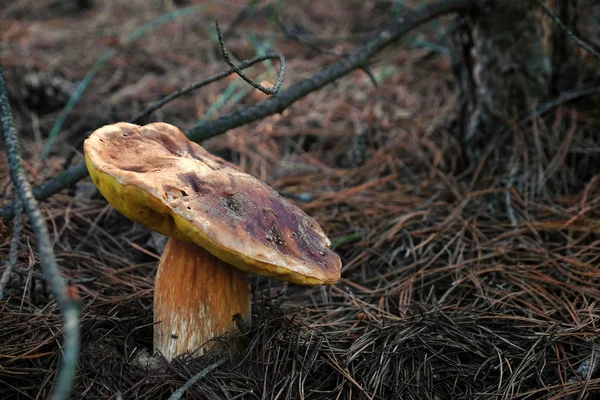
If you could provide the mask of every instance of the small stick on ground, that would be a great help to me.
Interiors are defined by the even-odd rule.
[[[225,359],[221,359],[216,362],[208,366],[195,375],[191,378],[180,388],[172,394],[169,398],[169,400],[179,400],[190,387],[210,373],[212,371],[222,365],[226,361]]]

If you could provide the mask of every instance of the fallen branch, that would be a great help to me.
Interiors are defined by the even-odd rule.
[[[361,46],[348,56],[344,57],[329,65],[311,77],[301,80],[285,90],[280,91],[278,95],[270,97],[260,103],[237,110],[215,120],[201,122],[185,134],[193,141],[199,142],[223,133],[234,128],[260,119],[273,114],[282,112],[297,100],[318,89],[346,75],[356,69],[364,68],[369,58],[385,47],[416,27],[436,17],[453,12],[467,12],[477,5],[478,0],[442,0],[408,12],[378,31]],[[85,163],[81,162],[60,173],[34,189],[34,194],[38,200],[43,200],[63,189],[72,185],[87,175]],[[0,208],[0,218],[9,219],[14,216],[14,202]]]
[[[79,322],[76,304],[69,295],[63,278],[57,266],[47,226],[32,192],[31,186],[27,180],[21,157],[20,148],[9,102],[2,70],[0,68],[0,117],[2,125],[9,170],[11,180],[14,185],[19,199],[29,219],[35,238],[37,250],[46,280],[50,286],[64,320],[64,340],[62,348],[62,364],[57,376],[55,385],[49,398],[55,400],[67,398],[71,390],[76,369],[79,350]]]

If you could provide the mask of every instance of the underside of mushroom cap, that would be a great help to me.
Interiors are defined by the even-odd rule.
[[[317,222],[294,205],[288,202],[270,187],[250,175],[240,171],[233,165],[209,153],[196,143],[190,141],[178,128],[163,122],[141,126],[125,123],[118,123],[97,129],[84,143],[87,166],[93,181],[103,195],[115,209],[134,221],[165,235],[202,246],[218,258],[244,271],[305,285],[333,284],[339,279],[341,264],[339,257],[329,248],[330,242]]]

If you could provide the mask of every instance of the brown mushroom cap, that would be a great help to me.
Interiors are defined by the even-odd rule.
[[[165,235],[197,244],[224,261],[245,271],[305,285],[332,284],[340,278],[341,259],[329,248],[330,242],[317,222],[293,204],[289,203],[271,188],[252,176],[240,171],[234,166],[209,153],[196,143],[190,141],[178,128],[163,122],[141,126],[125,123],[118,123],[97,129],[85,142],[84,147],[88,169],[95,184],[113,207],[132,220]]]

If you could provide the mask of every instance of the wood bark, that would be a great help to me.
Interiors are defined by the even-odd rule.
[[[478,162],[484,147],[499,130],[507,127],[507,123],[528,113],[534,101],[546,98],[558,89],[562,68],[567,58],[566,36],[541,9],[535,0],[482,0],[476,12],[460,19],[457,31],[457,39],[460,45],[459,84],[459,128],[467,158],[471,163]],[[569,26],[573,20],[575,0],[545,0],[545,4]],[[568,86],[575,82],[562,82],[562,86]]]

